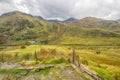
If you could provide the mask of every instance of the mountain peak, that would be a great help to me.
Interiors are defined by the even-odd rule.
[[[72,18],[69,18],[63,22],[68,22],[77,20],[77,19],[70,17]]]
[[[11,11],[13,12],[9,12],[1,15],[2,16],[10,16],[15,15],[13,16],[18,15],[18,16],[21,15],[27,15],[33,17],[31,14],[24,13],[19,11]]]
[[[83,20],[102,20],[104,19],[93,17],[87,17],[83,18]]]

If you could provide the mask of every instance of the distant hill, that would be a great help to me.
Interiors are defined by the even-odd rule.
[[[52,22],[63,22],[63,21],[56,19],[50,19],[45,21]]]
[[[120,44],[120,42],[118,42],[120,39],[120,23],[116,21],[109,20],[105,20],[97,18],[89,17],[78,20],[71,18],[63,22],[54,22],[56,21],[50,22],[46,20],[41,17],[32,16],[32,15],[24,13],[17,11],[13,11],[15,12],[10,12],[2,15],[1,17],[0,15],[0,44],[28,44],[29,41],[35,41],[37,45],[38,44],[92,44],[90,45],[99,44]]]
[[[63,25],[64,26],[64,24],[58,23],[51,23],[44,20],[30,15],[20,12],[16,11],[18,12],[13,12],[7,13],[1,16],[0,19],[0,41],[1,45],[3,43],[10,42],[11,44],[11,40],[14,44],[15,40],[18,44],[20,40],[21,41],[24,43],[26,43],[26,41],[32,40],[36,40],[40,43],[44,42],[43,43],[47,40],[49,40],[53,41],[55,37],[56,39],[57,35],[60,35],[58,34],[63,35],[61,34],[65,31],[63,31],[65,27],[61,27],[59,27]]]
[[[101,28],[111,30],[120,30],[120,23],[116,21],[110,20],[106,20],[92,17],[87,17],[73,22],[68,23],[68,25],[77,26],[85,28]]]
[[[70,18],[63,21],[64,22],[69,22],[76,21],[78,20],[74,18]]]
[[[35,16],[40,19],[45,20],[44,18],[40,16]]]
[[[57,19],[50,19],[46,21],[53,22],[70,22],[78,20],[74,18],[69,18],[67,19],[62,21]]]
[[[118,22],[120,22],[120,19],[115,20]]]

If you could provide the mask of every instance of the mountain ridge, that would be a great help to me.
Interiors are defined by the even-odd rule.
[[[37,42],[39,44],[65,44],[72,40],[72,45],[73,44],[78,44],[83,43],[80,41],[76,39],[84,39],[82,40],[89,39],[90,37],[90,42],[94,40],[95,39],[99,38],[104,39],[102,38],[108,39],[110,39],[110,40],[108,40],[109,44],[115,43],[116,40],[119,40],[120,36],[120,23],[116,22],[118,21],[105,20],[97,18],[89,17],[78,20],[69,19],[74,21],[60,22],[50,22],[46,20],[45,20],[41,17],[39,18],[35,16],[30,15],[25,13],[19,12],[10,12],[10,13],[2,15],[0,18],[0,38],[1,44],[10,43],[12,42],[17,44],[21,43],[25,44],[29,41],[33,40]],[[72,37],[75,37],[75,39],[72,39]],[[111,42],[111,38],[113,39]],[[118,45],[119,43],[119,42],[117,43]],[[94,43],[89,43],[92,44]],[[88,44],[87,42],[86,44]],[[97,44],[96,42],[95,44]]]
[[[68,25],[70,25],[82,27],[91,28],[102,28],[112,30],[116,29],[114,30],[116,30],[120,29],[120,23],[116,21],[112,20],[106,20],[98,18],[92,17],[87,17],[73,22],[69,22]]]

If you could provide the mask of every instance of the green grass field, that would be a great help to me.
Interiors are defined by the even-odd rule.
[[[21,63],[27,60],[28,62],[28,60],[32,61],[31,64],[35,63],[34,62],[34,57],[31,56],[34,55],[35,51],[38,53],[37,55],[39,59],[39,64],[55,64],[65,62],[68,58],[72,52],[73,48],[75,49],[76,53],[79,57],[79,61],[98,73],[101,76],[109,80],[119,80],[120,76],[120,46],[71,46],[73,45],[68,46],[52,45],[32,45],[28,46],[25,46],[25,48],[21,48],[21,46],[9,46],[4,49],[0,51],[0,55],[4,54],[3,53],[10,56],[10,54],[12,58],[7,59],[7,56],[5,56],[5,60],[12,61],[16,61],[14,60],[17,53],[19,56],[22,56],[22,58],[21,60],[16,60],[20,63]],[[25,57],[26,56],[27,54],[27,57]],[[24,58],[23,57],[24,55]]]

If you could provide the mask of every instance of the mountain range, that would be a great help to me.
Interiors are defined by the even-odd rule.
[[[76,21],[78,19],[73,18],[69,18],[65,20],[61,20],[63,21],[56,19],[52,19],[46,21],[53,22],[67,22]]]
[[[6,13],[0,16],[0,44],[12,45],[13,44],[28,44],[29,41],[35,41],[37,45],[38,44],[76,44],[95,45],[101,45],[105,44],[106,45],[119,45],[120,43],[120,25],[119,20],[113,21],[115,20],[106,20],[98,18],[92,17],[88,17],[81,19],[70,18],[66,20],[62,21],[56,20],[47,20],[39,16],[33,16],[29,14],[24,13],[17,11],[12,12]]]

